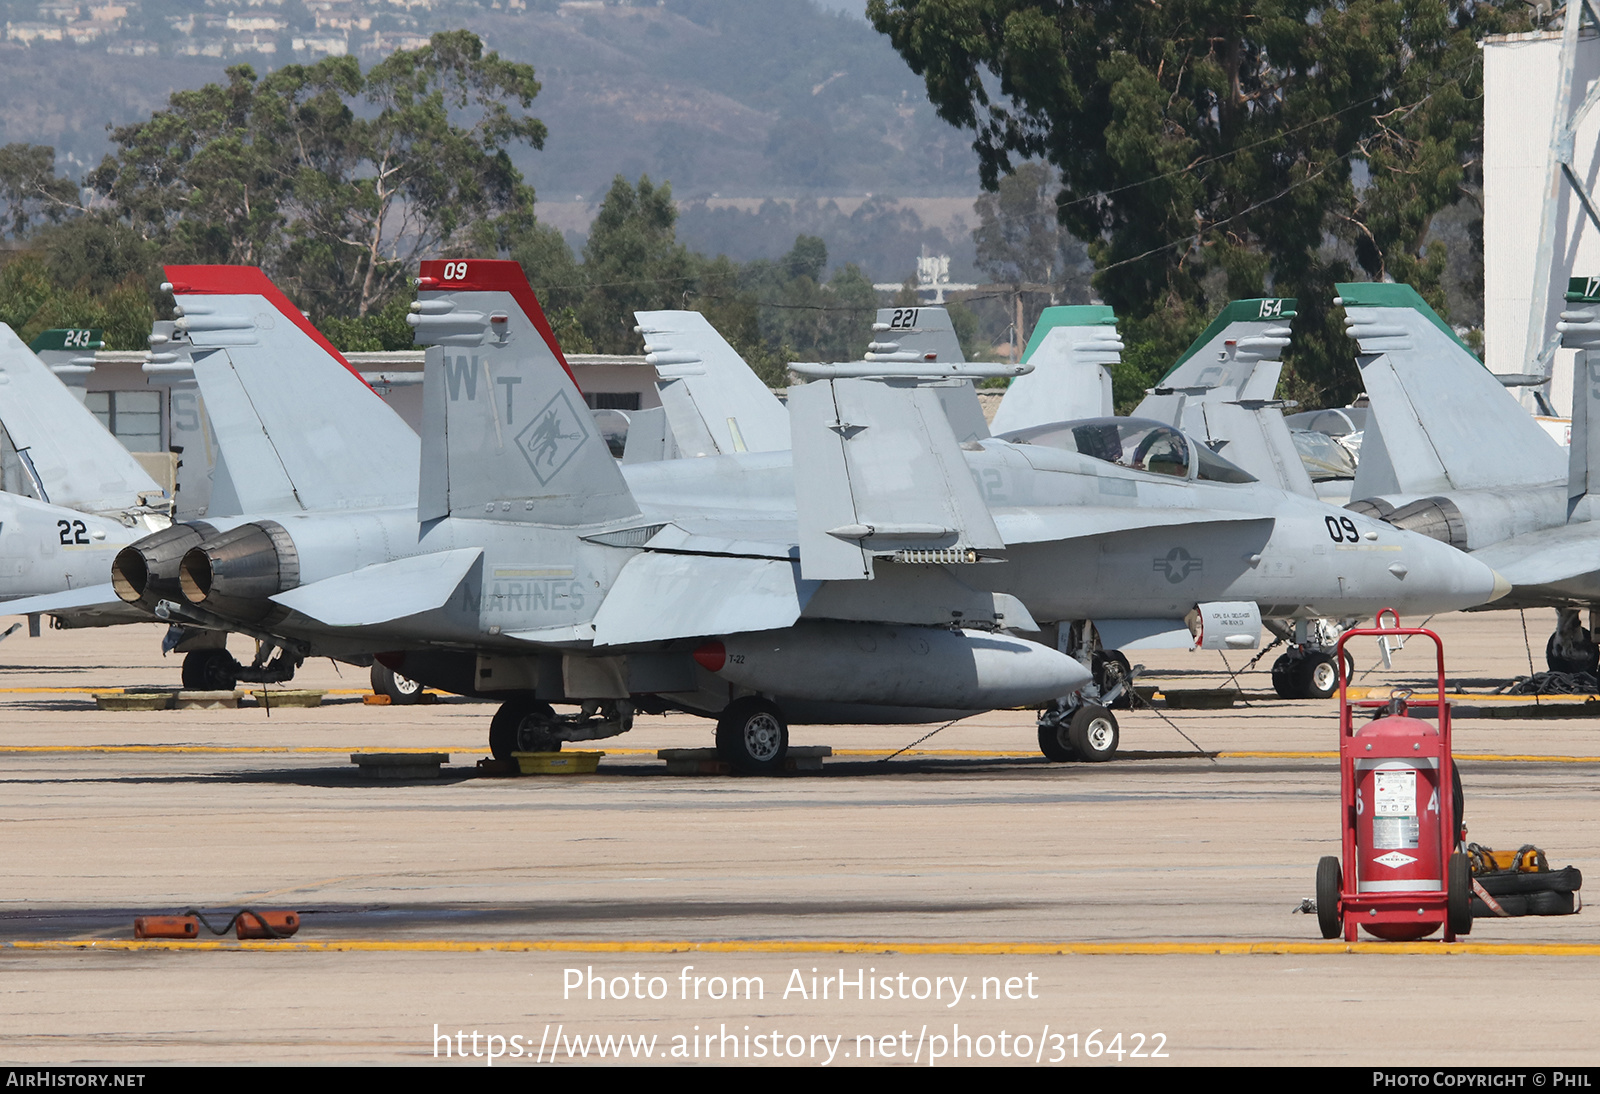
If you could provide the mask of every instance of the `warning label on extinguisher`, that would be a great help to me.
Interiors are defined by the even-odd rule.
[[[1414,848],[1418,846],[1419,827],[1417,814],[1416,773],[1414,769],[1399,770],[1380,770],[1374,772],[1373,846],[1380,849],[1401,848]]]

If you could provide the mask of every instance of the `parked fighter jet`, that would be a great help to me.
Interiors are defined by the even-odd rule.
[[[1135,409],[1132,419],[1162,422],[1177,427],[1263,484],[1300,497],[1317,497],[1274,397],[1281,370],[1280,352],[1289,345],[1295,300],[1270,298],[1230,302]],[[1028,428],[1042,428],[1067,411],[1110,414],[1112,367],[1119,363],[1122,346],[1111,309],[1102,305],[1046,308],[1035,330],[1025,359],[1036,368],[1031,376],[1012,382],[995,416],[996,432],[1005,437],[1021,436]],[[1271,668],[1275,690],[1284,698],[1326,698],[1336,689],[1338,677],[1332,651],[1341,629],[1336,623],[1304,614],[1291,619],[1264,619],[1264,625],[1292,644]],[[1108,644],[1096,671],[1118,677],[1130,671],[1127,655]],[[1134,638],[1130,649],[1189,644],[1181,628],[1164,635]],[[1115,634],[1116,628],[1101,625],[1100,630]]]
[[[1593,557],[1600,544],[1600,528],[1578,502],[1587,496],[1586,441],[1575,419],[1590,386],[1581,371],[1586,354],[1580,352],[1571,461],[1415,291],[1403,284],[1339,284],[1347,328],[1361,349],[1357,361],[1370,400],[1350,509],[1432,537],[1499,566],[1514,588],[1496,607],[1555,606],[1559,611],[1558,627],[1545,646],[1549,667],[1556,671],[1595,671],[1598,653],[1580,611],[1600,601],[1600,587],[1592,598],[1582,593],[1584,574],[1592,582],[1600,569]],[[1568,300],[1585,302],[1582,279],[1576,279]],[[1579,346],[1586,337],[1578,318],[1569,337]]]
[[[81,591],[102,582],[118,549],[168,524],[171,505],[161,488],[11,329],[0,324],[0,413],[31,497],[0,492],[0,601],[66,592],[58,617],[66,624],[99,622],[95,608],[102,598]],[[126,621],[136,617],[117,605],[104,619]]]
[[[1169,472],[1160,479],[1178,488],[1170,474],[1177,469],[1179,478],[1194,477],[1193,489],[1182,489],[1173,504],[1200,507],[1258,506],[1263,518],[1291,512],[1275,508],[1283,497],[1278,491],[1254,484],[1252,477],[1179,433],[1148,420],[1110,419],[1064,425],[1039,400],[1057,394],[1072,399],[1072,392],[1092,391],[1098,410],[1100,394],[1110,386],[1104,366],[1115,361],[1120,347],[1108,308],[1050,308],[1046,316],[1052,330],[1036,332],[1029,361],[1041,366],[1031,375],[1014,380],[1000,411],[1010,409],[1014,420],[1040,423],[1034,429],[1010,432],[1007,439],[1076,445],[1072,427],[1085,426],[1081,436],[1088,452],[1117,463],[1133,464],[1140,470]],[[1119,585],[1111,594],[1118,599],[1115,608],[1084,608],[1082,585],[1062,582],[1079,601],[1070,608],[1022,597],[1033,617],[1045,621],[1058,642],[1095,667],[1101,692],[1110,692],[1128,672],[1127,658],[1115,650],[1119,644],[1135,649],[1159,645],[1191,645],[1195,637],[1183,618],[1193,604],[1178,611],[1173,605],[1151,611]],[[1203,336],[1185,360],[1203,361],[1208,372],[1214,374],[1216,361],[1243,372],[1233,379],[1247,386],[1252,377],[1269,389],[1276,382],[1277,362],[1259,365],[1287,341],[1283,331],[1284,301],[1253,301],[1236,304]],[[1288,620],[1272,624],[1299,630],[1295,649],[1280,660],[1274,680],[1286,694],[1330,694],[1336,683],[1332,658],[1323,653],[1318,613],[1306,609],[1295,590],[1318,560],[1332,565],[1335,559],[1319,560],[1314,557],[1294,565],[1277,564],[1276,576],[1251,597],[1272,610],[1283,604]],[[1285,433],[1276,406],[1267,399],[1245,402],[1230,388],[1204,389],[1213,397],[1210,404],[1196,400],[1196,406],[1211,410],[1210,419],[1220,430],[1224,422],[1241,438],[1252,427],[1264,438],[1267,427],[1252,424],[1256,418],[1275,418],[1279,433]],[[734,352],[717,338],[717,352],[708,351],[704,341],[716,337],[701,321],[691,337],[682,325],[673,352],[719,361],[723,370],[733,369]],[[1338,542],[1346,552],[1363,538],[1354,528],[1344,530],[1345,513],[1313,502],[1311,508],[1324,531],[1337,528]],[[1173,539],[1173,528],[1162,528],[1161,515],[1145,515],[1146,533]],[[802,565],[830,546],[827,539],[808,544],[801,534]],[[863,361],[846,367],[854,375],[869,375],[875,367],[888,374],[890,368]],[[1194,496],[1227,484],[1215,501],[1200,501]],[[1170,571],[1178,584],[1190,578],[1187,564]],[[1124,485],[1101,484],[1091,505],[1104,502],[1098,495]],[[1092,610],[1101,615],[1055,615],[1050,612]],[[915,371],[914,361],[894,361],[895,368]],[[797,371],[821,372],[821,366],[799,365]],[[1351,616],[1365,614],[1352,608],[1332,609]],[[969,454],[967,459],[976,475],[979,457]],[[1133,514],[1123,514],[1131,529],[1139,525]],[[986,452],[994,446],[969,443],[967,447]],[[1412,590],[1397,587],[1392,595],[1400,599]],[[712,385],[707,399],[715,400],[721,385]],[[1110,444],[1090,443],[1094,437],[1110,437]],[[1170,411],[1181,418],[1183,398]],[[1266,447],[1263,441],[1247,451],[1257,453]],[[1217,378],[1209,374],[1190,377],[1195,381]],[[882,458],[891,466],[895,458],[886,451]],[[1091,518],[1097,511],[1091,507],[1081,511]],[[1170,459],[1170,454],[1182,451],[1181,461]],[[1196,596],[1196,604],[1208,598],[1203,591]],[[813,480],[796,479],[797,488]],[[1173,543],[1165,543],[1162,550],[1174,551]],[[658,316],[650,325],[666,325]],[[1336,595],[1322,603],[1338,604]],[[1095,379],[1096,373],[1105,378],[1104,386]],[[938,309],[920,309],[925,316]],[[1141,618],[1144,611],[1157,618]],[[1083,533],[1092,537],[1091,525]],[[1294,507],[1296,500],[1281,502]],[[1129,440],[1122,444],[1124,429]]]
[[[1600,395],[1590,361],[1596,340],[1600,280],[1573,277],[1566,298],[1573,306],[1559,325],[1563,346],[1578,350],[1574,368],[1572,442],[1567,456],[1410,287],[1399,285],[1339,285],[1348,328],[1361,347],[1360,365],[1370,401],[1352,508],[1449,543],[1499,568],[1514,588],[1496,607],[1557,607],[1559,624],[1545,646],[1551,670],[1595,672],[1600,659],[1592,634],[1600,592],[1600,527],[1590,501],[1594,467],[1600,467]],[[1583,627],[1583,609],[1590,611],[1590,627]]]
[[[302,508],[213,529],[189,526],[193,547],[171,535],[126,553],[117,566],[123,594],[190,623],[244,630],[298,658],[314,653],[355,659],[375,652],[403,675],[467,694],[506,696],[489,734],[496,753],[625,732],[635,709],[679,708],[718,717],[718,747],[747,770],[781,766],[788,721],[853,720],[910,720],[1001,705],[1040,705],[1078,690],[1089,674],[1056,649],[997,631],[1037,629],[1029,612],[1051,621],[1126,615],[1167,628],[1194,611],[1210,643],[1252,642],[1253,603],[1341,598],[1351,612],[1370,612],[1406,593],[1415,611],[1462,605],[1492,596],[1493,574],[1455,552],[1367,521],[1325,526],[1310,501],[1265,515],[1247,477],[1169,428],[1074,427],[1018,445],[957,441],[934,390],[910,380],[834,380],[795,389],[794,449],[817,455],[797,481],[788,453],[751,453],[630,466],[625,478],[596,435],[526,281],[514,263],[427,263],[414,322],[429,352],[425,385],[425,444],[415,508],[372,489],[339,514]],[[253,402],[303,422],[307,392],[341,395],[325,376],[327,355],[283,354],[284,340],[309,337],[287,301],[277,307],[287,324],[240,294],[195,284],[181,297],[199,378],[229,376]],[[1055,708],[1041,727],[1041,746],[1053,757],[1114,755],[1116,724],[1099,707],[1074,701]],[[338,437],[322,435],[316,411],[309,433],[324,446],[294,453],[282,438],[260,452],[270,481],[273,461],[321,474],[346,455]],[[354,400],[317,399],[354,439]],[[372,438],[361,459],[403,468],[405,459]],[[287,383],[300,402],[274,406],[262,385]],[[579,715],[555,715],[550,702],[579,704]]]

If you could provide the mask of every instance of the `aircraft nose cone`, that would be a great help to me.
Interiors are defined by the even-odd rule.
[[[1494,579],[1493,590],[1487,602],[1494,602],[1506,596],[1513,588],[1512,583],[1497,571],[1490,569]]]
[[[1510,584],[1494,570],[1461,550],[1414,533],[1406,533],[1403,555],[1388,571],[1399,579],[1394,584],[1404,589],[1407,595],[1427,602],[1427,612],[1435,612],[1467,609],[1491,602],[1509,591]]]

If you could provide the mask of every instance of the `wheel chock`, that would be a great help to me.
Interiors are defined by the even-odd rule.
[[[134,919],[134,938],[139,939],[193,939],[198,936],[199,924],[198,918],[194,916],[145,916]]]

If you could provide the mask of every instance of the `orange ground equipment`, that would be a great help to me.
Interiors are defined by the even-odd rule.
[[[1402,628],[1394,609],[1383,609],[1373,628],[1352,628],[1338,640],[1334,661],[1340,668],[1339,697],[1342,857],[1326,856],[1318,864],[1316,879],[1317,914],[1323,937],[1355,941],[1358,925],[1376,938],[1393,941],[1422,939],[1442,927],[1446,943],[1471,931],[1471,873],[1468,857],[1461,847],[1461,795],[1452,757],[1450,711],[1446,698],[1443,645],[1437,634],[1422,628]],[[1365,636],[1388,638],[1417,635],[1433,641],[1437,656],[1437,696],[1433,723],[1413,716],[1406,692],[1384,699],[1350,700],[1343,652],[1349,639]],[[1372,710],[1372,719],[1357,727],[1355,711]],[[1394,626],[1383,625],[1387,614]]]

